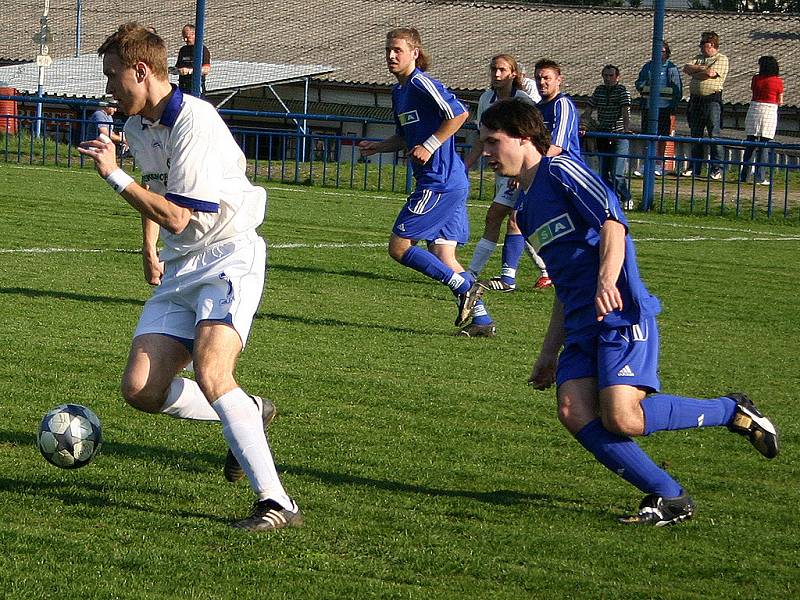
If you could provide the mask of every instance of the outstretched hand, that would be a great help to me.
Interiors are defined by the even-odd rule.
[[[116,157],[116,149],[114,144],[108,136],[104,134],[100,134],[97,139],[85,141],[80,144],[78,148],[79,153],[89,157],[94,161],[96,170],[101,177],[105,178],[118,168]]]

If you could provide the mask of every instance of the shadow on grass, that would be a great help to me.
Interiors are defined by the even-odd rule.
[[[314,478],[328,485],[337,486],[349,486],[356,485],[396,493],[425,495],[429,497],[462,498],[489,504],[507,506],[521,504],[534,504],[550,506],[561,504],[569,505],[570,510],[583,510],[589,512],[601,512],[581,504],[576,504],[576,498],[558,497],[551,494],[541,494],[511,490],[480,491],[436,488],[422,485],[364,477],[357,475],[337,473],[310,468],[285,465],[278,465],[280,472],[289,472],[303,477]]]
[[[139,305],[143,305],[145,301],[137,299],[95,295],[81,294],[66,291],[34,289],[28,288],[12,287],[14,288],[0,288],[0,295],[17,295],[32,298],[53,298],[67,300],[73,300],[83,302],[96,302]]]
[[[376,324],[360,323],[353,321],[345,321],[337,319],[325,318],[316,318],[304,317],[282,314],[257,312],[254,319],[263,319],[308,325],[332,327],[343,327],[365,329],[370,329],[388,332],[421,335],[429,336],[434,335],[438,335],[438,331],[425,330],[406,327],[398,327],[381,324]]]
[[[332,487],[358,486],[386,492],[440,498],[466,499],[487,504],[503,506],[532,504],[550,507],[567,506],[571,512],[577,510],[593,513],[603,513],[586,504],[577,502],[575,498],[512,490],[483,491],[439,488],[410,483],[321,470],[303,466],[278,464],[279,471],[317,480]],[[0,491],[44,495],[59,499],[66,504],[84,504],[90,506],[102,507],[110,504],[130,510],[151,511],[150,505],[120,502],[109,497],[110,483],[96,483],[83,478],[78,482],[79,490],[73,480],[52,481],[34,480],[22,478],[0,478]],[[178,469],[194,473],[221,472],[224,457],[218,453],[185,451],[159,446],[113,442],[105,442],[100,452],[100,461],[105,457],[120,457],[164,463],[166,469]],[[0,444],[8,444],[35,447],[35,437],[29,433],[0,431]],[[164,511],[164,514],[177,514],[181,516],[205,519],[217,522],[228,522],[226,518],[208,514],[190,513],[183,511]],[[137,492],[157,496],[163,495],[164,490],[159,488],[147,488],[137,485]]]

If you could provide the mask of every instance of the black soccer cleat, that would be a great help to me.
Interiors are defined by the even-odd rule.
[[[225,460],[223,472],[225,479],[231,483],[235,483],[244,477],[244,472],[232,451],[228,449]],[[265,432],[277,413],[276,407],[272,401],[255,396],[256,401],[261,401],[262,405],[261,409],[263,424]]]
[[[270,531],[290,527],[301,527],[304,522],[302,512],[293,500],[291,509],[285,508],[273,499],[267,499],[255,502],[251,515],[245,519],[232,523],[230,527],[252,531]]]
[[[737,403],[736,413],[728,426],[730,430],[748,438],[751,444],[764,456],[769,459],[775,458],[779,454],[778,439],[778,431],[772,422],[758,411],[752,401],[744,393],[731,393],[726,396]]]
[[[460,327],[464,325],[469,320],[472,310],[477,302],[482,297],[485,288],[478,282],[474,282],[466,293],[458,295],[458,314],[454,322],[455,326]]]
[[[504,293],[512,292],[516,290],[516,284],[509,284],[502,280],[502,277],[498,276],[489,279],[480,281],[481,286],[490,291],[494,291]]]
[[[693,499],[685,492],[680,496],[672,498],[667,498],[651,494],[647,495],[640,503],[638,513],[620,518],[618,522],[628,525],[646,525],[660,527],[676,524],[689,519],[693,516],[695,509]]]

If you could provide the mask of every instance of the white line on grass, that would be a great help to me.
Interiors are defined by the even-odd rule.
[[[800,236],[766,237],[747,237],[743,236],[723,237],[715,237],[696,237],[668,238],[635,238],[635,242],[701,242],[705,241],[714,242],[740,242],[744,241],[767,242],[783,242],[800,241]],[[109,252],[139,254],[140,250],[128,248],[104,249],[91,249],[52,247],[34,247],[32,248],[0,248],[0,254],[45,254],[68,253],[100,253]],[[386,246],[386,242],[328,243],[269,243],[269,249],[336,249],[359,248],[381,248]]]

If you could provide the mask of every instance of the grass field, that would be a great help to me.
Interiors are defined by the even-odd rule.
[[[660,433],[640,442],[692,492],[699,508],[695,520],[671,529],[631,529],[616,524],[616,517],[636,507],[642,494],[598,465],[556,422],[553,391],[535,392],[524,384],[549,315],[553,291],[533,292],[531,263],[522,263],[522,291],[488,298],[500,335],[492,340],[451,338],[454,304],[447,290],[390,261],[384,244],[403,197],[269,184],[270,210],[262,230],[271,243],[269,279],[250,344],[240,361],[239,379],[245,389],[273,398],[280,411],[269,436],[285,485],[306,512],[306,528],[261,535],[229,529],[228,522],[247,513],[252,499],[246,484],[228,485],[221,476],[225,445],[218,426],[140,414],[122,403],[117,387],[137,315],[150,292],[141,275],[138,217],[93,172],[0,164],[0,274],[2,421],[0,428],[0,596],[6,599],[325,598],[800,598],[800,538],[797,509],[800,482],[799,355],[800,226],[631,213],[643,277],[663,302],[661,378],[667,392],[705,396],[744,389],[782,429],[782,455],[768,463],[745,440],[723,429]],[[33,440],[39,420],[49,408],[66,401],[89,405],[103,420],[105,445],[93,464],[76,472],[56,469],[41,459]],[[485,205],[470,206],[474,238],[481,228]]]

